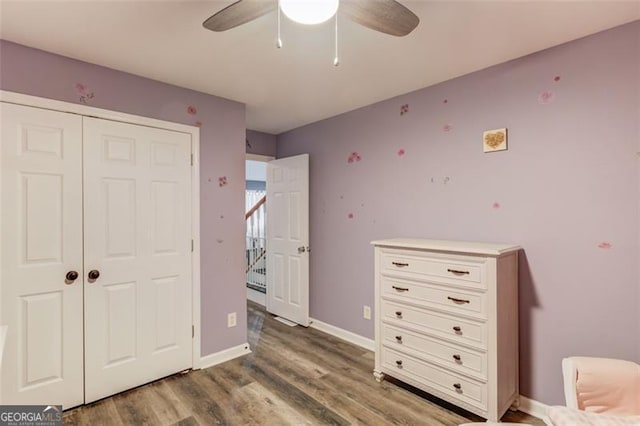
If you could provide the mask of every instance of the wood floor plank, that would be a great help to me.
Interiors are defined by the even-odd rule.
[[[329,372],[315,362],[312,362],[308,359],[285,347],[281,347],[278,352],[278,358],[281,359],[283,364],[294,366],[299,373],[313,380],[318,379],[327,374]]]
[[[367,351],[362,355],[363,359],[365,359],[369,362],[374,362],[375,360],[375,353],[371,351]]]
[[[177,422],[172,424],[171,426],[200,426],[201,424],[196,420],[194,416],[189,416],[189,417],[182,419],[181,420]]]
[[[65,424],[82,425],[131,425],[154,424],[166,426],[244,425],[269,426],[304,425],[408,425],[453,426],[470,421],[483,421],[480,417],[465,411],[394,379],[376,382],[372,374],[375,356],[372,352],[312,328],[290,327],[278,322],[259,305],[248,302],[248,339],[253,353],[210,368],[173,376],[95,403],[65,412],[63,419]],[[508,412],[501,420],[536,425],[544,425],[543,421],[519,412]]]
[[[193,380],[193,373],[177,376],[173,376],[167,379],[173,391],[185,408],[194,416],[198,423],[205,425],[225,425],[233,423],[227,421],[223,415],[223,411],[216,400],[212,398]]]
[[[63,424],[84,425],[98,424],[108,426],[118,426],[123,425],[123,422],[114,403],[114,397],[98,401],[88,405],[76,408],[70,411],[65,412],[63,416]]]
[[[272,392],[257,382],[255,382],[241,388],[238,393],[242,400],[251,412],[252,424],[260,425],[267,421],[279,425],[314,425],[315,423]]]
[[[162,422],[149,403],[148,395],[153,392],[150,387],[151,385],[141,387],[117,395],[113,397],[113,402],[121,419],[124,424],[149,425],[157,425]]]
[[[161,421],[162,424],[172,424],[180,422],[192,416],[191,414],[180,401],[171,388],[164,379],[149,385],[149,392],[146,396],[147,402],[156,415]]]
[[[280,374],[302,391],[313,398],[324,406],[328,407],[339,415],[344,418],[352,424],[380,424],[384,421],[383,417],[377,416],[374,412],[363,410],[354,410],[355,401],[348,397],[342,392],[336,392],[336,388],[329,385],[318,378],[327,376],[325,374],[317,378],[310,377],[306,373],[307,369],[289,361],[288,359],[281,359],[277,353],[270,356],[263,356],[255,358],[253,362],[272,374]]]
[[[425,414],[430,415],[430,421],[435,425],[454,426],[467,421],[464,417],[424,400],[409,392],[396,386],[391,386],[386,382],[379,384],[372,376],[373,361],[368,361],[362,357],[364,350],[356,347],[344,350],[344,343],[334,338],[316,339],[312,333],[304,333],[297,336],[297,330],[287,335],[283,335],[277,331],[277,324],[272,328],[268,322],[269,328],[263,332],[262,342],[277,347],[285,344],[285,339],[288,347],[316,363],[327,362],[323,365],[333,372],[323,378],[335,389],[346,389],[356,402],[363,394],[368,396],[360,402],[369,410],[377,415],[385,417],[387,421],[393,424],[420,424],[424,419]]]
[[[330,389],[340,389],[342,394],[357,402],[375,415],[381,417],[394,424],[419,424],[424,418],[425,413],[431,407],[438,416],[434,416],[434,425],[456,425],[464,421],[463,417],[449,413],[410,393],[384,382],[380,384],[373,378],[372,369],[362,370],[352,368],[350,359],[346,359],[342,356],[330,355],[326,352],[321,352],[304,342],[288,339],[293,348],[303,356],[319,363],[326,361],[326,368],[333,370],[322,378]],[[419,410],[411,409],[420,404]]]
[[[225,369],[219,369],[212,375],[210,371],[202,370],[191,373],[193,379],[207,394],[209,398],[215,400],[220,409],[227,424],[241,424],[246,423],[253,414],[247,410],[247,407],[240,394],[241,390],[251,383],[249,382],[242,383],[229,378],[227,374],[230,366],[225,366]]]
[[[348,421],[336,413],[296,387],[278,374],[274,374],[257,363],[251,363],[248,367],[252,371],[252,375],[264,386],[285,400],[297,410],[302,412],[310,419],[314,422],[325,425],[349,425]]]

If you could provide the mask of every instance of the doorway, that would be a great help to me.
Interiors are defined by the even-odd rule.
[[[265,158],[257,159],[247,158],[246,171],[246,218],[247,224],[246,243],[247,298],[266,307],[267,311],[293,324],[309,326],[309,154],[303,154],[269,161]]]
[[[274,157],[251,154],[247,154],[246,162],[245,200],[246,236],[246,275],[247,299],[266,307],[267,278],[266,247],[266,164]]]

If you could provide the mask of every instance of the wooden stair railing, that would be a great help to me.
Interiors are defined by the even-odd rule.
[[[261,199],[257,201],[253,207],[245,214],[245,219],[249,219],[266,201],[266,195],[261,198]]]
[[[260,248],[260,253],[254,260],[247,268],[245,273],[247,273],[254,268],[255,265],[266,255],[266,251],[264,248]]]
[[[247,234],[247,238],[251,239],[253,247],[247,247],[247,253],[251,252],[254,257],[250,255],[246,258],[248,259],[246,272],[247,274],[254,269],[258,262],[264,258],[266,254],[266,251],[264,247],[264,235],[261,235],[261,229],[264,233],[264,222],[261,227],[259,222],[264,221],[265,207],[266,195],[261,198],[246,212],[245,216],[248,228],[252,230]],[[255,243],[256,239],[258,241],[262,240],[262,243],[256,248]],[[255,230],[259,231],[257,236]]]

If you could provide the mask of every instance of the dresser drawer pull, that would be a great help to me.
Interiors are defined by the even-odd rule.
[[[402,360],[396,360],[396,365],[398,368],[402,368],[403,362]]]
[[[454,326],[453,329],[456,333],[461,333],[462,330],[460,326]]]
[[[468,271],[459,270],[451,269],[447,269],[447,271],[453,274],[460,275],[467,275],[471,273]]]
[[[395,338],[398,343],[402,343],[402,338],[403,340],[402,336],[395,336]]]
[[[409,291],[409,288],[400,287],[396,286],[392,286],[393,289],[399,292],[404,292]]]
[[[461,362],[461,356],[458,354],[454,354],[453,357],[454,360],[459,362],[460,360]]]
[[[468,300],[460,299],[452,297],[451,298],[450,296],[446,298],[448,299],[455,303],[461,304],[466,303],[470,303],[470,301]]]
[[[410,265],[407,263],[397,262],[393,261],[392,264],[393,265],[399,267],[406,267]]]
[[[395,313],[396,317],[401,318],[402,318],[402,312],[400,311],[395,311]]]
[[[462,388],[461,384],[459,383],[454,383],[453,386],[457,391],[460,391]]]

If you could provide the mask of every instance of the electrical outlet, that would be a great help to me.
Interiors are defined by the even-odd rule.
[[[234,327],[237,325],[237,321],[236,312],[231,312],[233,313],[229,313],[227,317],[227,322],[228,328],[233,327]]]
[[[363,315],[364,319],[370,320],[371,318],[371,309],[369,306],[365,305],[363,307]]]

